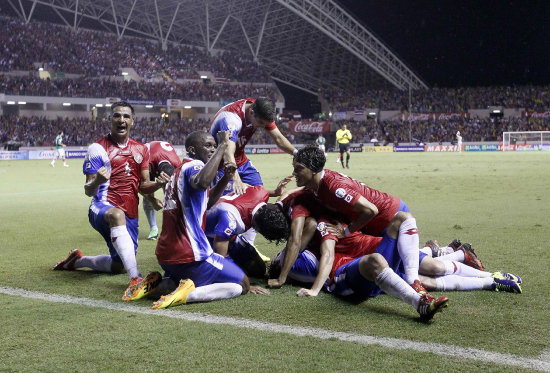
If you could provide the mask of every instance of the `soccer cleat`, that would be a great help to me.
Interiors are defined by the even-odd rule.
[[[502,280],[510,280],[520,284],[522,283],[522,281],[520,277],[514,274],[503,272],[494,272],[491,277]]]
[[[428,294],[427,290],[425,289],[423,285],[419,280],[415,280],[411,286],[416,292],[422,295],[424,294]]]
[[[255,245],[252,245],[254,248],[259,257],[261,258],[264,263],[267,263],[271,261],[271,259],[265,255],[260,252]]]
[[[450,244],[449,242],[448,247],[450,247],[455,251],[457,251],[460,247],[462,244],[460,240],[461,239],[454,239]]]
[[[420,299],[418,309],[420,316],[421,320],[426,321],[433,319],[436,313],[441,311],[448,306],[449,299],[444,296],[436,299],[432,296],[428,294],[423,294]]]
[[[437,257],[441,256],[446,255],[446,253],[439,245],[437,241],[438,240],[430,240],[425,243],[424,247],[427,247],[431,249],[432,253],[432,257]]]
[[[151,229],[149,234],[147,238],[147,240],[157,240],[159,235],[159,233],[158,228],[154,228],[152,229]]]
[[[62,165],[65,167],[69,167],[69,165],[67,164]]]
[[[51,168],[52,167],[54,167],[56,166],[52,163],[50,163]]]
[[[53,270],[75,270],[75,264],[76,260],[82,257],[83,255],[79,249],[75,249],[71,251],[70,251],[68,257],[63,260],[59,261],[52,269]]]
[[[190,279],[181,279],[178,287],[171,293],[167,295],[161,297],[158,301],[154,302],[152,309],[161,309],[186,303],[187,298],[190,292],[192,292],[195,288],[194,282]]]
[[[482,271],[484,270],[484,267],[481,262],[478,258],[473,249],[469,243],[465,243],[460,246],[459,250],[460,250],[464,252],[464,264]]]
[[[512,280],[495,278],[493,283],[492,288],[495,291],[501,291],[513,293],[522,293],[522,290],[520,284]]]
[[[126,302],[140,299],[154,291],[159,284],[162,280],[162,276],[159,272],[155,271],[156,272],[150,272],[145,278],[141,279],[139,277],[135,277],[141,281],[132,283],[132,279],[129,286],[122,297],[122,300],[126,301]]]

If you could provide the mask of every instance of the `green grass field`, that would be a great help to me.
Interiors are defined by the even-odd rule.
[[[266,296],[251,295],[210,303],[183,305],[164,312],[143,313],[23,297],[7,293],[1,289],[23,289],[41,293],[71,296],[124,305],[120,298],[129,281],[126,275],[108,275],[85,271],[50,271],[51,267],[73,248],[80,248],[85,255],[105,254],[107,250],[102,238],[87,223],[89,199],[83,192],[82,160],[69,160],[70,168],[49,167],[49,161],[0,161],[0,309],[2,321],[0,371],[193,371],[214,372],[223,371],[310,372],[333,371],[458,371],[528,371],[528,365],[501,364],[454,355],[446,356],[438,353],[438,344],[511,355],[519,361],[527,359],[548,362],[538,369],[550,369],[550,286],[548,279],[550,229],[550,153],[483,153],[423,153],[419,154],[371,153],[352,154],[351,167],[346,173],[370,186],[398,196],[408,204],[417,221],[422,242],[433,238],[445,244],[456,237],[471,243],[489,271],[503,270],[516,273],[523,278],[523,294],[496,293],[487,291],[445,293],[450,299],[450,306],[429,325],[418,322],[416,311],[395,298],[383,295],[357,305],[349,304],[324,293],[315,298],[302,299],[295,296],[298,287],[286,286]],[[434,343],[437,348],[423,352],[343,341],[337,338],[302,337],[223,324],[217,325],[162,316],[183,312],[199,313],[208,317],[221,316],[368,336],[397,338],[406,341]],[[289,155],[257,155],[250,157],[262,174],[266,187],[274,187],[278,180],[292,172]],[[147,222],[142,213],[138,264],[142,273],[160,269],[154,256],[155,243],[145,240],[148,232]],[[271,257],[283,248],[268,243],[258,235],[257,247]],[[141,300],[131,304],[141,310],[150,310],[151,301]],[[334,154],[329,154],[327,168],[339,170]]]

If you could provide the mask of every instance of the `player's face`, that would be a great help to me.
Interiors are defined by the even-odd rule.
[[[132,109],[128,107],[116,106],[111,115],[111,134],[120,138],[123,138],[129,136],[129,132],[134,123],[134,119],[131,110]]]
[[[302,164],[294,161],[293,166],[293,176],[295,177],[297,186],[299,187],[302,186],[306,186],[313,180],[314,174],[311,170]]]
[[[216,143],[213,137],[209,134],[203,138],[203,142],[198,145],[195,149],[195,154],[197,159],[199,159],[205,163],[207,162],[214,153],[216,149]]]

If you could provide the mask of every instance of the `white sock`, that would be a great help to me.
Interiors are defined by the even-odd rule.
[[[111,273],[112,259],[110,255],[99,255],[97,256],[84,256],[80,258],[75,261],[75,268],[90,268],[96,271],[102,272]]]
[[[433,257],[433,253],[431,248],[426,246],[422,248],[421,247],[420,252],[421,252],[425,254],[430,257]]]
[[[491,276],[491,273],[478,270],[472,267],[466,265],[462,263],[454,261],[442,261],[445,267],[445,275],[456,275],[466,277],[478,277],[482,278]]]
[[[418,293],[398,275],[389,267],[385,267],[376,278],[374,282],[381,290],[388,294],[398,298],[411,305],[416,309],[418,309],[419,302],[421,295]]]
[[[121,259],[130,279],[136,277],[142,277],[137,268],[137,263],[136,256],[134,250],[134,245],[132,239],[127,230],[126,225],[121,226],[111,227],[111,239],[114,247],[118,254]]]
[[[490,278],[466,277],[454,275],[447,275],[447,276],[436,277],[436,291],[461,291],[478,290],[485,289],[486,284],[489,279],[491,285],[494,279]]]
[[[232,298],[241,295],[243,290],[242,286],[240,284],[232,283],[215,283],[207,285],[198,287],[194,290],[190,292],[187,298],[186,303],[198,302],[207,302],[217,300]]]
[[[464,261],[464,252],[461,250],[456,250],[458,251],[454,252],[435,258],[442,261],[447,261],[452,260],[463,263]]]
[[[150,230],[157,229],[158,229],[157,223],[156,220],[156,210],[152,209],[145,209],[144,207],[145,214],[149,224],[150,228]]]
[[[253,228],[248,229],[248,230],[241,234],[241,236],[245,238],[250,244],[254,245],[255,238],[257,234],[256,230]]]
[[[403,263],[405,275],[407,283],[412,284],[415,280],[419,280],[418,272],[419,266],[419,237],[415,218],[408,218],[401,224],[397,241],[397,245],[398,251]]]

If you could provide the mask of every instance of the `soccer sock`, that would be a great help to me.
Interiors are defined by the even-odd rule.
[[[435,258],[435,259],[443,261],[455,261],[463,263],[464,261],[464,252],[461,250],[457,250],[456,252],[452,252],[452,253]]]
[[[478,290],[485,289],[485,283],[490,280],[491,285],[493,281],[492,278],[466,277],[454,275],[447,275],[447,276],[436,277],[436,291],[461,291]]]
[[[419,302],[421,295],[418,293],[398,275],[389,267],[385,267],[375,279],[375,284],[383,291],[388,294],[398,298],[418,309]]]
[[[151,230],[157,228],[158,230],[156,219],[156,210],[155,210],[152,208],[148,208],[144,206],[144,211],[149,224]]]
[[[229,283],[216,283],[198,287],[194,290],[190,292],[185,303],[200,302],[207,302],[217,300],[232,298],[241,295],[243,290],[242,286],[239,284],[233,283],[227,282]]]
[[[445,267],[445,271],[444,275],[456,275],[466,277],[478,277],[482,278],[491,276],[491,272],[485,272],[466,265],[462,263],[454,261],[442,261]]]
[[[398,251],[404,266],[405,278],[408,284],[412,284],[415,280],[419,280],[418,274],[419,264],[419,241],[418,230],[416,224],[416,220],[413,218],[409,218],[402,222],[401,224],[398,237],[397,244]]]
[[[346,165],[349,165],[350,155],[347,155],[346,160]]]
[[[421,252],[425,254],[430,257],[433,257],[433,253],[431,248],[427,246],[426,246],[422,248],[421,247],[420,252]]]
[[[125,268],[130,278],[142,277],[137,268],[137,262],[132,239],[127,230],[126,226],[125,225],[121,226],[111,227],[111,237],[112,243],[114,247],[122,261]]]
[[[96,256],[84,256],[80,258],[75,261],[75,268],[84,268],[82,267],[90,268],[96,271],[108,273],[112,272],[111,271],[112,259],[110,255],[100,255]]]

